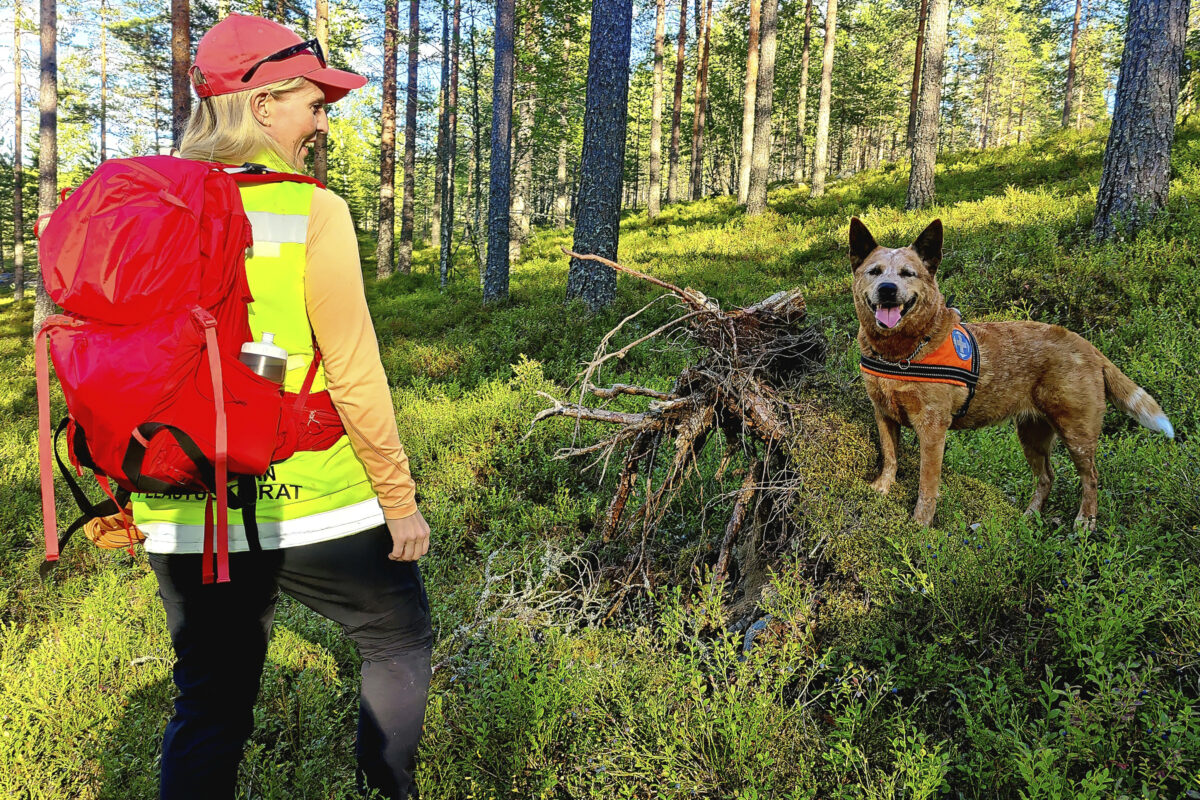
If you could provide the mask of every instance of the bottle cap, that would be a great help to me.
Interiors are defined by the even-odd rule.
[[[283,348],[274,343],[274,334],[269,332],[263,332],[262,342],[247,342],[242,345],[241,353],[246,354],[280,359],[286,361],[288,357],[288,352]]]

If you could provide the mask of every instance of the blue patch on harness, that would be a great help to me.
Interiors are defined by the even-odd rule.
[[[968,338],[962,331],[956,329],[952,331],[952,340],[956,353],[961,360],[969,360],[972,355],[972,350],[970,342]]]

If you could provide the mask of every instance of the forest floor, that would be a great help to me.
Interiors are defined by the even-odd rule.
[[[434,542],[423,563],[437,634],[434,677],[419,768],[424,798],[1079,798],[1200,796],[1200,218],[1200,129],[1177,137],[1169,213],[1136,240],[1099,246],[1088,239],[1105,132],[1060,135],[1034,144],[944,156],[937,169],[938,207],[901,213],[908,169],[893,163],[835,183],[821,200],[790,186],[771,192],[772,213],[748,220],[729,197],[671,206],[652,224],[641,211],[623,219],[621,262],[718,300],[727,310],[797,286],[830,346],[826,368],[792,389],[808,406],[788,537],[758,540],[767,580],[750,599],[711,579],[711,567],[740,477],[718,474],[714,447],[650,541],[656,585],[603,622],[616,589],[608,577],[637,543],[602,540],[595,526],[617,475],[552,457],[575,433],[568,419],[529,426],[548,394],[563,399],[606,331],[661,292],[622,275],[614,308],[595,317],[563,302],[570,231],[540,231],[513,267],[511,304],[484,310],[467,246],[447,293],[438,292],[432,249],[419,250],[416,274],[367,284],[397,414]],[[38,580],[41,544],[30,310],[2,301],[0,322],[0,796],[19,798],[153,798],[159,737],[171,710],[170,647],[146,557],[73,545],[51,582]],[[857,213],[885,245],[908,243],[935,216],[946,224],[946,254],[938,278],[967,321],[1033,319],[1065,325],[1087,337],[1162,404],[1178,434],[1169,442],[1110,409],[1099,448],[1100,514],[1096,533],[1073,529],[1080,485],[1061,446],[1053,457],[1058,480],[1041,521],[1020,516],[1034,485],[1011,425],[949,435],[938,515],[929,530],[911,523],[917,464],[913,435],[905,430],[900,482],[886,499],[866,486],[875,466],[875,426],[858,371],[846,241],[847,222]],[[240,785],[245,798],[351,798],[358,661],[336,627],[286,599],[280,606]],[[695,352],[680,341],[639,346],[595,382],[628,381],[664,391]],[[616,348],[678,313],[666,300],[626,326]],[[575,441],[586,444],[607,432],[588,422]]]

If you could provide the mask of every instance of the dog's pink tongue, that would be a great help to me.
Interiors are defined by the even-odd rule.
[[[875,315],[878,322],[888,328],[896,327],[901,317],[901,311],[900,307],[885,308],[881,307],[876,310]]]

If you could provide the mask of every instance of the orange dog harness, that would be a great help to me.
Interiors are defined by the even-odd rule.
[[[963,405],[952,417],[958,418],[966,414],[974,394],[979,375],[979,353],[975,338],[966,326],[960,323],[954,326],[950,335],[936,348],[919,359],[907,359],[896,362],[863,354],[860,358],[860,368],[862,372],[879,377],[911,381],[946,383],[968,388],[968,395]],[[918,353],[928,342],[927,338],[918,349]]]

